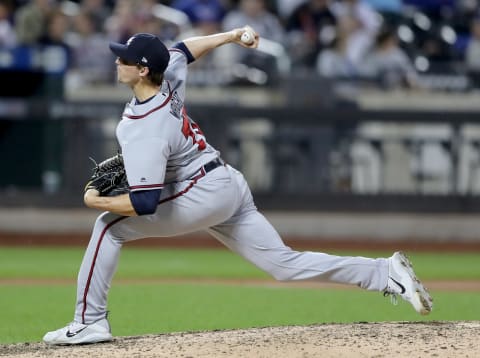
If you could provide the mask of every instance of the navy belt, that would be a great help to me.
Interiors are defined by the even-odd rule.
[[[221,166],[224,166],[225,164],[223,160],[219,158],[217,158],[202,166],[196,174],[189,179],[195,181],[206,175],[209,172]]]
[[[202,167],[205,173],[207,173],[221,166],[225,165],[225,164],[222,159],[218,158],[215,159],[209,162]]]

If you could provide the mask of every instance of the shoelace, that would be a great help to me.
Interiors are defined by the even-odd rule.
[[[383,294],[384,296],[385,297],[390,296],[390,300],[393,305],[398,305],[398,301],[397,294],[392,292],[386,291],[385,290]]]

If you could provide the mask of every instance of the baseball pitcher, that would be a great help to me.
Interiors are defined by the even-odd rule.
[[[161,238],[205,230],[227,247],[278,280],[312,280],[356,285],[364,289],[382,292],[386,295],[400,296],[421,314],[428,314],[432,308],[432,299],[415,274],[407,257],[399,251],[387,258],[343,257],[317,252],[298,252],[285,245],[277,232],[255,206],[249,187],[242,174],[222,160],[218,151],[210,145],[201,129],[189,116],[185,105],[187,66],[218,46],[233,44],[254,50],[258,46],[259,36],[252,28],[247,26],[222,33],[186,39],[169,49],[154,35],[143,33],[135,34],[124,44],[111,42],[110,49],[116,56],[117,80],[131,88],[134,96],[126,105],[116,130],[128,186],[127,192],[119,195],[103,195],[104,185],[97,187],[93,179],[86,187],[84,202],[87,207],[103,211],[96,220],[78,275],[77,295],[73,321],[64,327],[46,334],[43,339],[48,344],[80,344],[113,340],[107,316],[107,295],[117,266],[122,245],[128,241],[151,237]]]

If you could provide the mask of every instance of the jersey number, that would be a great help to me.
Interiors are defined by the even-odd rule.
[[[183,119],[182,132],[186,139],[190,137],[192,138],[193,144],[197,144],[200,151],[206,149],[206,144],[204,135],[199,126],[194,122],[189,119],[185,111],[183,111]]]

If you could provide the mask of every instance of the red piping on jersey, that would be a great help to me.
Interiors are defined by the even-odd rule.
[[[83,300],[82,319],[82,323],[85,324],[85,314],[87,307],[87,297],[95,265],[99,250],[101,244],[103,240],[105,234],[108,229],[115,224],[120,221],[127,218],[128,217],[124,216],[116,219],[105,226],[101,233],[98,241],[93,259],[84,291]]]
[[[170,88],[170,84],[167,82],[169,93],[169,95],[162,104],[157,107],[154,108],[144,114],[140,115],[126,115],[125,113],[125,117],[129,118],[134,120],[141,119],[158,110],[165,106],[171,99],[173,94]]]
[[[204,177],[206,173],[205,172],[203,168],[201,168],[200,171],[200,173],[191,179],[192,181],[185,189],[177,193],[170,197],[163,199],[159,201],[159,204],[165,203],[166,202],[177,198],[187,193],[197,182],[200,178]]]

